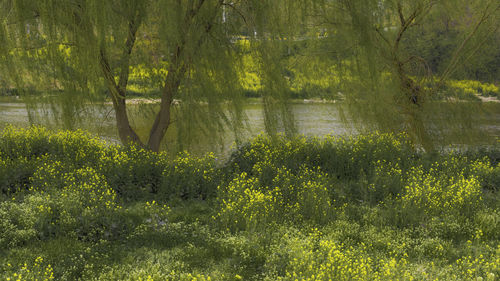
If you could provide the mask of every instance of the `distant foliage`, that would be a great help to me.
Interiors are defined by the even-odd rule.
[[[480,100],[480,97],[489,98],[496,100],[500,99],[500,88],[494,84],[488,83],[482,83],[478,81],[470,80],[449,80],[444,86],[442,90],[439,93],[437,97],[446,99],[453,98],[461,100],[478,101]]]

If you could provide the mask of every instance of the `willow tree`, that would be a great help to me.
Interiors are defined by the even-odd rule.
[[[310,20],[314,30],[323,29],[327,35],[316,43],[315,51],[323,56],[323,60],[332,59],[329,63],[337,65],[342,80],[348,115],[366,125],[373,125],[376,129],[394,131],[406,131],[418,142],[428,149],[433,149],[434,142],[443,140],[444,136],[452,131],[461,137],[470,136],[475,123],[471,120],[471,113],[480,110],[480,105],[471,103],[459,103],[453,98],[444,103],[438,100],[443,87],[454,72],[482,48],[485,41],[498,30],[500,23],[500,3],[496,0],[476,0],[472,1],[452,0],[435,1],[431,0],[365,0],[361,1],[339,0],[337,1],[320,1],[320,8],[315,10]],[[446,17],[448,22],[460,27],[451,51],[452,55],[441,70],[433,73],[427,62],[411,45],[418,43],[407,40],[412,32],[423,30],[426,26],[439,24],[436,18]],[[452,109],[443,115],[445,109]]]
[[[273,72],[280,63],[271,55],[274,44],[266,44],[273,41],[268,26],[274,24],[264,19],[276,14],[281,1],[264,1],[250,0],[234,1],[212,0],[118,0],[108,1],[86,0],[1,0],[2,20],[0,28],[0,43],[4,64],[11,69],[17,87],[39,87],[49,81],[47,88],[70,93],[70,101],[75,93],[84,93],[88,97],[98,97],[104,84],[109,99],[113,105],[118,133],[123,143],[136,143],[155,151],[160,150],[160,144],[173,120],[174,101],[179,100],[181,110],[177,113],[176,120],[181,134],[185,134],[197,124],[208,133],[220,131],[228,124],[236,130],[242,119],[241,111],[242,91],[241,86],[242,54],[252,52],[258,56],[266,98],[268,105],[275,105],[272,110],[265,110],[266,120],[287,119],[288,110],[279,108],[287,105],[278,102],[286,92],[285,85],[278,81],[282,78]],[[143,82],[156,87],[160,93],[159,108],[156,112],[148,136],[142,139],[133,127],[127,111],[127,93],[132,67],[143,69]],[[239,40],[241,33],[252,34],[246,40]],[[247,40],[253,41],[248,48]]]

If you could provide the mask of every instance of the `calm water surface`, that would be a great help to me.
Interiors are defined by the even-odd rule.
[[[292,108],[299,133],[309,136],[340,135],[356,134],[355,126],[349,125],[341,121],[338,104],[332,103],[299,103],[293,103]],[[118,142],[117,132],[115,126],[114,116],[111,105],[101,105],[81,116],[84,120],[75,127],[86,130],[110,142]],[[19,127],[27,127],[31,124],[28,112],[24,103],[14,98],[1,98],[0,103],[0,129],[9,124]],[[264,121],[261,103],[253,101],[245,104],[244,111],[248,119],[249,131],[242,137],[247,140],[264,131]],[[223,144],[215,148],[212,141],[201,135],[197,138],[197,142],[188,148],[194,153],[198,154],[210,150],[217,150],[221,156],[227,155],[234,146],[234,138],[229,131],[223,138]],[[142,110],[145,106],[154,107],[154,105],[140,105],[130,104],[129,109],[133,125],[141,136],[146,136],[152,118]],[[486,118],[481,119],[479,126],[485,130],[488,135],[500,137],[500,103],[488,105],[493,108],[492,113]],[[65,126],[61,123],[49,117],[35,120],[36,123],[55,129],[59,129]],[[175,138],[174,129],[168,132],[166,140],[172,148]],[[52,116],[40,110],[38,116]]]

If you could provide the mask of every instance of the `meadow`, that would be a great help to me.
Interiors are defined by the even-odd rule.
[[[500,280],[500,142],[487,148],[427,153],[412,144],[407,136],[377,133],[348,137],[294,138],[259,136],[234,151],[229,159],[223,162],[210,153],[200,157],[184,153],[177,154],[155,153],[133,146],[110,145],[82,131],[52,131],[39,127],[24,129],[7,127],[0,134],[0,279],[5,280]]]

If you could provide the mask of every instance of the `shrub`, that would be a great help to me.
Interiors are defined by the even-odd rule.
[[[82,239],[98,239],[105,236],[111,236],[118,228],[119,213],[120,207],[116,201],[116,193],[110,189],[104,179],[91,168],[84,168],[63,174],[59,178],[56,170],[49,168],[49,176],[59,180],[62,187],[54,188],[44,185],[45,191],[26,195],[22,201],[18,202],[14,200],[0,203],[0,221],[4,226],[0,231],[0,244],[4,246],[15,246],[29,241],[33,239],[47,239],[53,236],[63,235],[74,235]]]
[[[469,216],[478,208],[482,198],[482,192],[480,182],[474,177],[466,178],[463,173],[453,175],[453,174],[436,173],[432,168],[429,172],[424,172],[421,167],[416,167],[410,172],[408,182],[400,199],[402,209],[406,214],[415,216],[419,214],[435,215],[446,214]]]
[[[0,153],[3,158],[15,159],[20,158],[33,159],[44,155],[49,154],[59,160],[64,160],[75,165],[76,167],[80,167],[84,165],[95,165],[100,157],[102,152],[105,148],[103,142],[97,138],[91,137],[89,134],[79,130],[75,131],[61,131],[56,133],[52,133],[43,127],[32,127],[28,129],[24,129],[7,126],[2,132],[0,139]]]
[[[47,130],[39,127],[33,127],[29,129],[15,129],[7,126],[0,137],[0,191],[4,194],[10,194],[23,189],[46,189],[48,186],[62,188],[62,174],[78,169],[89,167],[102,175],[108,185],[119,195],[126,199],[133,200],[148,197],[148,194],[155,194],[163,199],[180,198],[184,199],[195,198],[206,199],[216,193],[217,186],[222,179],[214,154],[208,154],[202,157],[195,157],[185,153],[169,159],[165,153],[155,153],[136,146],[106,146],[100,141],[80,131],[51,133]]]
[[[0,153],[4,159],[15,159],[22,158],[31,159],[49,153],[51,150],[49,143],[50,134],[49,131],[41,127],[32,127],[28,129],[16,128],[9,126],[3,129],[0,139]]]
[[[284,168],[279,170],[271,186],[262,186],[258,178],[248,176],[244,173],[234,179],[225,187],[219,187],[219,211],[215,218],[226,228],[232,230],[255,230],[262,229],[270,224],[283,222],[320,224],[328,222],[332,218],[334,211],[330,192],[322,179],[323,175],[315,173],[305,167],[296,177],[292,176],[288,170]]]
[[[483,255],[483,254],[478,255],[473,253],[463,256],[456,260],[456,269],[454,273],[455,276],[458,276],[464,280],[496,280],[500,273],[500,246],[496,246],[498,247],[491,252]],[[469,243],[468,247],[470,252],[473,248]]]
[[[266,265],[266,267],[273,269],[275,273],[267,280],[401,280],[407,280],[411,276],[411,272],[406,266],[408,261],[403,258],[391,258],[385,259],[382,257],[376,258],[370,257],[363,245],[359,248],[347,247],[330,239],[321,237],[321,233],[316,230],[307,235],[300,233],[285,234],[277,245],[272,247],[275,252],[274,259],[270,259]]]
[[[113,146],[108,148],[106,152],[99,161],[97,170],[104,175],[110,187],[114,189],[119,195],[129,199],[137,199],[142,197],[148,193],[157,193],[162,181],[162,172],[166,165],[166,155],[163,153],[156,154],[136,146],[125,147]]]
[[[161,279],[170,280],[224,280],[247,279],[270,280],[495,280],[500,273],[498,239],[500,216],[498,208],[498,188],[499,168],[494,149],[484,154],[479,151],[446,152],[430,154],[416,152],[404,135],[376,134],[346,138],[327,137],[322,139],[301,137],[289,140],[281,136],[274,138],[261,136],[238,150],[226,165],[217,162],[213,154],[197,157],[184,153],[174,157],[136,147],[106,146],[82,133],[65,132],[54,134],[38,127],[25,130],[6,129],[0,140],[0,256],[11,263],[0,263],[0,279],[51,279],[72,280],[78,279],[135,280]],[[54,270],[44,261],[39,256],[54,264]]]
[[[0,152],[0,189],[1,193],[9,195],[14,193],[18,191],[28,189],[30,185],[30,179],[33,174],[36,170],[39,165],[45,161],[45,158],[38,158],[31,160],[27,159],[29,158],[21,157],[12,159],[10,158],[3,158]]]
[[[51,148],[49,154],[56,157],[56,159],[66,162],[72,163],[77,168],[88,166],[95,167],[99,162],[102,155],[107,149],[107,148],[103,141],[97,137],[93,137],[89,134],[80,130],[75,131],[60,131],[50,136],[49,141],[49,145]]]
[[[246,145],[242,146],[231,156],[230,163],[239,171],[246,172],[250,175],[254,175],[255,166],[266,167],[285,167],[293,171],[300,169],[304,165],[310,168],[319,168],[333,177],[344,180],[356,180],[362,172],[371,177],[374,171],[375,164],[379,161],[395,162],[400,163],[401,168],[405,169],[412,164],[411,160],[416,156],[408,137],[404,135],[383,134],[375,133],[370,135],[341,138],[328,136],[321,139],[317,138],[309,139],[301,137],[289,140],[282,136],[274,138],[263,136],[259,136]]]
[[[324,224],[334,215],[334,209],[333,202],[335,201],[336,193],[335,186],[329,179],[328,175],[322,172],[318,169],[310,169],[307,167],[302,167],[295,173],[285,168],[278,169],[270,187],[272,187],[275,197],[279,196],[273,200],[277,201],[280,207],[280,217],[286,218],[289,222],[313,223]]]
[[[498,192],[500,188],[500,163],[497,163],[496,166],[490,165],[486,159],[478,160],[474,162],[470,165],[471,173],[475,175],[480,181],[483,188],[487,190]]]
[[[0,202],[0,247],[5,249],[25,243],[37,237],[37,231],[35,228],[36,221],[40,219],[41,215],[36,208],[27,204],[18,204],[12,200],[10,201]]]
[[[222,178],[220,172],[216,166],[215,154],[209,153],[202,157],[196,157],[192,156],[186,152],[179,155],[166,165],[161,175],[161,185],[158,191],[159,196],[166,199],[175,198],[191,199],[195,198],[200,199],[205,199],[216,194],[217,187]]]
[[[220,209],[216,216],[217,220],[222,227],[228,230],[242,230],[247,229],[251,230],[262,229],[268,223],[277,219],[277,212],[276,203],[271,192],[265,192],[259,191],[257,178],[249,178],[243,173],[234,179],[224,188],[219,188]]]
[[[488,97],[489,96],[496,97],[500,97],[500,89],[496,85],[487,83],[482,83],[478,81],[468,80],[453,80],[446,83],[450,91],[462,97],[479,95]]]
[[[484,239],[494,239],[498,237],[498,233],[500,233],[500,209],[485,208],[484,210],[480,210],[476,213],[475,218],[476,230],[476,234],[477,238]]]
[[[17,270],[14,270],[13,265],[9,264],[7,265],[7,269],[3,276],[4,280],[16,280],[20,281],[25,280],[29,280],[46,281],[55,280],[53,269],[51,265],[46,263],[42,257],[38,257],[29,265],[25,263]]]
[[[81,131],[71,132],[61,132],[54,134],[41,127],[32,127],[28,129],[18,129],[8,126],[2,132],[0,139],[0,190],[5,194],[11,193],[30,188],[32,177],[39,167],[53,161],[57,161],[64,164],[65,171],[86,166],[95,166],[101,157],[101,153],[105,152],[105,147],[101,141],[86,134]]]

